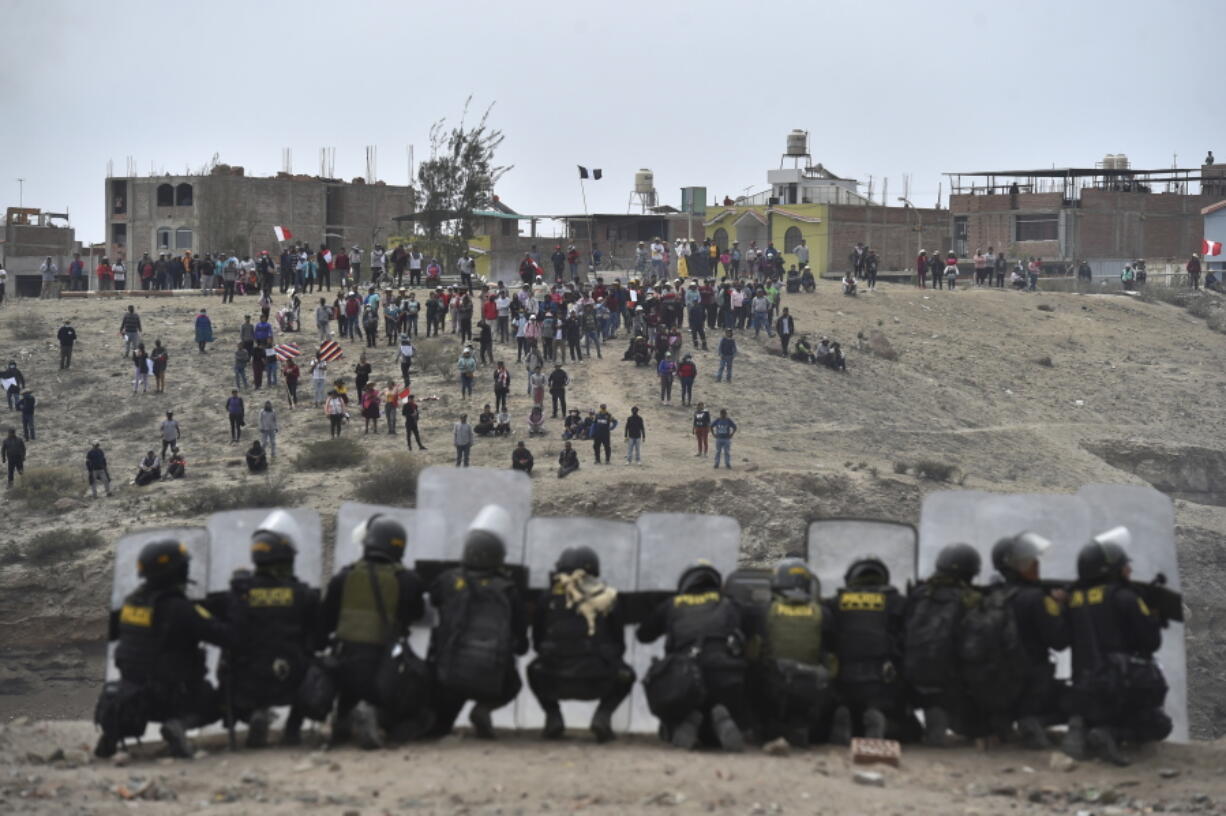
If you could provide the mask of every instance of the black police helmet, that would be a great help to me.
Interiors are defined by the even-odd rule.
[[[138,574],[144,581],[155,586],[169,586],[174,584],[187,582],[190,557],[185,545],[176,540],[168,539],[148,543],[140,552],[137,563]]]
[[[367,521],[362,539],[363,555],[375,559],[396,562],[402,561],[407,542],[407,532],[402,524],[389,516],[375,515]]]
[[[293,564],[296,554],[296,549],[289,539],[270,530],[259,530],[252,536],[251,549],[252,562],[257,566],[261,566],[285,563]]]
[[[845,583],[849,586],[880,586],[889,585],[890,575],[888,568],[882,560],[875,556],[869,556],[852,562],[845,574]]]
[[[1024,571],[1030,563],[1037,560],[1052,544],[1049,540],[1035,533],[1026,531],[1015,536],[1000,539],[993,547],[991,555],[993,567],[1003,576],[1012,576]]]
[[[555,572],[560,573],[572,573],[581,569],[589,576],[600,576],[600,561],[596,552],[590,547],[582,545],[577,547],[567,548],[560,554],[555,565]]]
[[[704,559],[695,562],[688,566],[681,574],[678,581],[678,593],[691,593],[701,589],[719,590],[722,585],[722,574],[709,562]]]
[[[977,576],[981,568],[981,559],[977,551],[967,543],[956,543],[948,545],[939,552],[936,562],[936,572],[969,582]]]
[[[1128,530],[1122,527],[1117,527],[1096,536],[1080,550],[1077,564],[1079,580],[1083,582],[1117,579],[1121,577],[1121,571],[1130,561],[1125,548],[1131,539]]]
[[[798,558],[784,558],[775,565],[771,578],[771,591],[791,600],[802,601],[810,600],[819,593],[818,580],[804,561]]]
[[[473,530],[468,533],[463,549],[461,560],[463,566],[471,569],[486,570],[492,570],[502,566],[505,562],[506,552],[505,546],[501,538],[492,532],[483,530]]]

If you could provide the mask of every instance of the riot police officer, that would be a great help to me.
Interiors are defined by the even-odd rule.
[[[837,744],[849,744],[853,733],[876,739],[889,738],[902,739],[914,723],[908,710],[902,674],[905,599],[891,584],[888,567],[874,555],[852,562],[844,576],[844,586],[838,590],[831,611],[834,627],[835,652],[838,662],[837,690],[840,704],[833,717],[830,740]]]
[[[272,706],[291,706],[283,735],[283,744],[298,745],[303,715],[296,700],[300,684],[319,644],[320,592],[294,577],[294,563],[297,552],[295,541],[300,532],[290,515],[277,509],[263,521],[251,538],[251,556],[255,572],[238,571],[231,582],[229,607],[237,612],[241,633],[235,648],[225,653],[219,672],[223,699],[232,707],[231,716],[248,723],[247,747],[262,747],[267,744],[268,730],[273,720]]]
[[[1117,527],[1096,536],[1078,553],[1078,579],[1069,596],[1067,612],[1072,640],[1073,676],[1072,714],[1063,748],[1066,753],[1081,760],[1091,751],[1118,766],[1129,763],[1119,750],[1120,742],[1137,743],[1162,740],[1169,735],[1173,724],[1162,708],[1168,686],[1153,656],[1160,647],[1162,620],[1152,611],[1131,581],[1131,568],[1127,548],[1132,540],[1126,527]]]
[[[765,740],[782,736],[795,747],[808,746],[822,717],[827,714],[831,693],[833,661],[828,651],[831,641],[831,619],[819,601],[821,584],[801,558],[789,557],[779,561],[772,570],[770,583],[771,597],[760,625],[761,640],[754,697],[758,699]]]
[[[563,735],[565,726],[559,701],[565,699],[600,700],[590,726],[599,743],[613,740],[612,715],[632,689],[636,673],[624,662],[625,643],[622,604],[616,590],[601,581],[599,556],[588,546],[579,546],[562,550],[550,579],[550,589],[543,591],[536,605],[532,628],[532,638],[537,657],[529,665],[527,671],[529,685],[545,713],[544,738],[555,739]]]
[[[216,721],[220,714],[216,692],[207,679],[203,641],[227,648],[233,644],[233,628],[185,596],[190,559],[186,546],[177,540],[154,541],[141,550],[136,567],[143,583],[125,599],[122,608],[111,616],[110,639],[119,639],[114,658],[122,679],[105,686],[94,717],[103,730],[94,751],[99,758],[113,756],[121,739],[141,736],[148,721],[162,722],[160,732],[172,756],[189,757],[193,754],[186,735],[189,729],[202,727]]]
[[[1010,719],[1015,720],[1025,745],[1037,749],[1050,747],[1045,728],[1067,720],[1067,684],[1056,680],[1052,653],[1068,648],[1070,641],[1063,605],[1067,594],[1062,590],[1048,590],[1040,582],[1040,557],[1052,545],[1049,540],[1033,532],[1023,532],[1017,535],[999,540],[992,549],[992,564],[1005,582],[989,588],[988,594],[1002,593],[1015,622],[1022,667],[1021,690],[1011,707]]]
[[[354,530],[353,539],[362,546],[363,558],[344,568],[329,581],[322,610],[321,627],[324,636],[334,635],[333,655],[337,662],[337,707],[333,730],[333,741],[342,741],[352,734],[362,748],[377,748],[385,744],[379,727],[389,730],[398,725],[399,716],[413,713],[414,700],[389,699],[388,689],[379,687],[380,670],[398,649],[408,649],[405,639],[409,626],[420,618],[424,610],[422,584],[416,573],[402,565],[408,537],[403,525],[387,515],[375,514]]]
[[[916,705],[923,710],[925,725],[923,742],[936,747],[945,747],[947,732],[951,729],[965,736],[979,736],[983,725],[975,716],[963,691],[961,669],[958,659],[958,642],[961,622],[967,610],[979,603],[979,594],[970,586],[981,567],[980,556],[974,548],[963,542],[944,547],[937,556],[934,575],[915,587],[908,597],[905,611],[904,652],[904,674]]]
[[[714,742],[727,751],[742,751],[745,740],[736,718],[741,716],[746,670],[744,622],[740,608],[721,592],[722,576],[709,562],[699,560],[681,573],[676,596],[658,605],[640,625],[635,635],[641,643],[650,643],[665,635],[665,659],[655,661],[644,682],[650,708],[661,721],[661,736],[680,748],[693,749],[701,739]]]
[[[439,621],[431,636],[429,658],[434,671],[437,692],[434,734],[448,733],[466,700],[475,702],[468,717],[478,738],[493,739],[492,711],[513,701],[522,688],[515,657],[528,652],[526,612],[520,590],[505,567],[506,547],[512,524],[508,512],[500,506],[488,505],[479,512],[467,532],[460,566],[441,573],[429,589],[430,602],[438,609]]]

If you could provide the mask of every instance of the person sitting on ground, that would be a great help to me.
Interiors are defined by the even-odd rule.
[[[184,455],[177,446],[172,446],[170,458],[167,463],[167,476],[171,479],[181,479],[185,477],[186,460]]]
[[[495,416],[489,404],[485,404],[483,410],[479,415],[478,421],[474,428],[475,433],[479,436],[489,436],[493,434],[495,429]]]
[[[822,337],[820,341],[814,356],[814,363],[821,365],[828,365],[828,361],[831,351],[829,338]]]
[[[146,486],[160,479],[161,477],[161,462],[154,450],[149,450],[146,455],[140,462],[138,466],[138,470],[133,483],[138,486]]]
[[[1026,280],[1019,267],[1016,267],[1011,271],[1010,282],[1011,287],[1020,291],[1025,289],[1026,285]]]
[[[245,456],[248,469],[252,473],[261,473],[266,471],[268,467],[268,462],[266,454],[260,442],[256,439],[247,451]]]
[[[799,292],[800,288],[800,274],[795,266],[791,266],[788,271],[786,278],[786,292],[790,294],[795,294]]]
[[[830,348],[830,352],[827,358],[827,365],[834,370],[841,370],[846,372],[846,362],[839,343],[833,342]]]
[[[1223,290],[1214,270],[1209,270],[1205,278],[1204,283],[1206,289],[1215,291],[1221,293]]]
[[[527,449],[524,441],[520,440],[517,444],[512,453],[512,469],[522,471],[526,473],[530,476],[534,465],[534,458],[531,452]]]
[[[543,405],[534,405],[528,417],[529,432],[531,436],[543,435],[546,433],[544,425],[545,421]]]
[[[495,420],[494,435],[499,436],[506,436],[511,433],[510,414],[505,408],[495,415]]]
[[[802,335],[798,340],[790,356],[794,360],[805,363],[813,363],[815,360],[814,354],[807,335]]]
[[[843,294],[849,296],[855,296],[857,293],[857,284],[852,272],[848,271],[845,274],[842,280]]]
[[[582,422],[582,418],[579,409],[571,409],[568,413],[564,420],[564,428],[562,436],[563,440],[574,438],[579,433]]]
[[[559,456],[559,462],[558,479],[564,478],[571,473],[579,469],[579,460],[577,451],[574,450],[570,441],[565,441],[564,447]]]
[[[809,266],[805,266],[801,274],[800,281],[801,286],[806,293],[813,293],[815,290],[815,279]]]

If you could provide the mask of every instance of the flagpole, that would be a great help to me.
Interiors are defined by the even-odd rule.
[[[581,194],[589,239],[589,262],[594,254],[594,246],[592,234],[592,224],[587,205],[586,199],[584,179],[581,174],[580,179]]]

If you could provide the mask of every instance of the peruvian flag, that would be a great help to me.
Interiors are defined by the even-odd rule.
[[[1207,239],[1202,239],[1202,255],[1207,256],[1216,256],[1221,254],[1223,245],[1222,242],[1211,241]]]
[[[293,234],[288,228],[281,226],[275,226],[273,227],[276,238],[279,242],[284,242],[293,238]]]
[[[410,395],[412,394],[411,388],[406,387],[397,394],[397,404],[401,406],[406,404]]]

